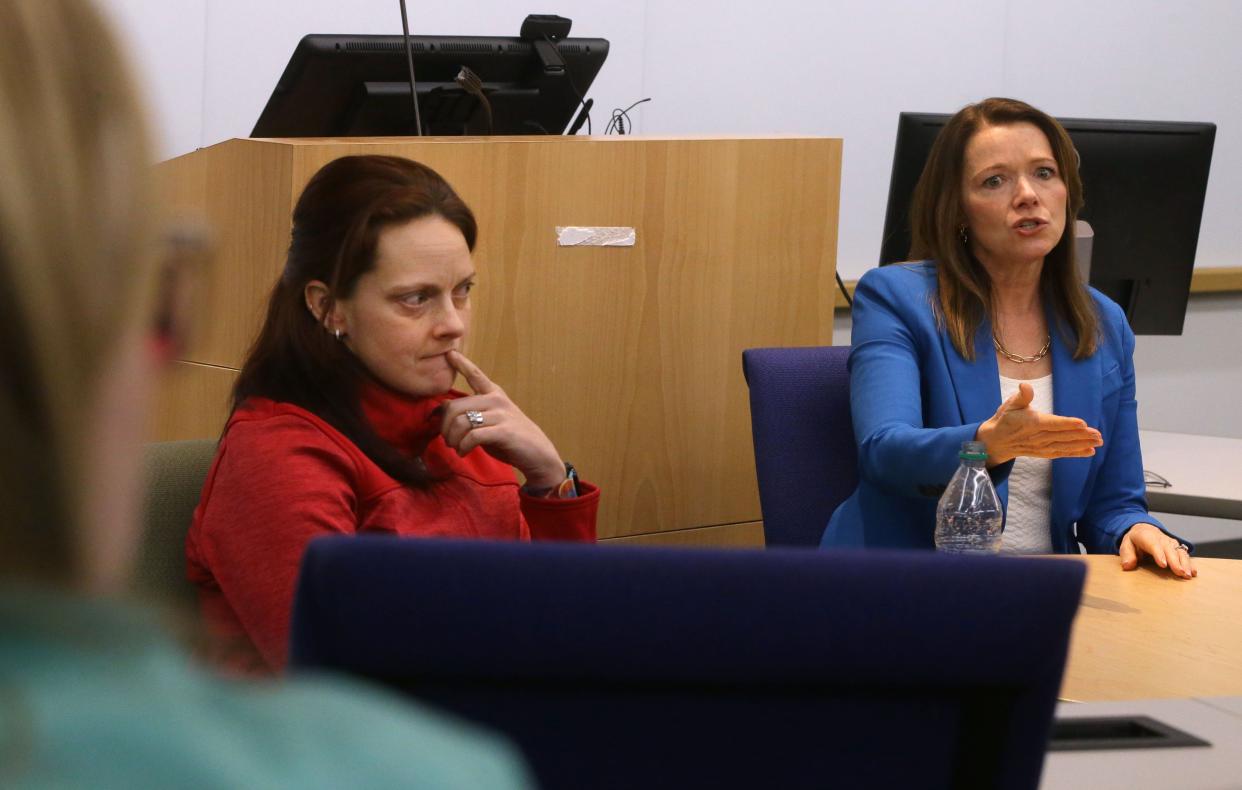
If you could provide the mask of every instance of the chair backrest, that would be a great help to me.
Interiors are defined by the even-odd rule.
[[[145,595],[160,597],[174,603],[190,603],[196,595],[193,585],[186,579],[186,561],[185,540],[207,475],[216,451],[217,443],[215,439],[202,439],[152,443],[144,447],[144,525],[143,536],[132,578],[133,590]]]
[[[765,538],[767,545],[817,546],[834,509],[852,493],[858,484],[857,454],[849,403],[848,347],[806,347],[802,348],[756,348],[743,351],[743,369],[749,388],[753,442]]]
[[[1034,788],[1037,782],[1085,570],[1078,561],[1022,558],[955,557],[928,552],[670,549],[356,537],[315,540],[305,556],[292,619],[291,667],[347,671],[400,689],[416,698],[505,733],[523,749],[542,788],[963,787]]]

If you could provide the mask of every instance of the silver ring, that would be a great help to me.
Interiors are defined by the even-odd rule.
[[[1190,550],[1189,546],[1183,543],[1179,543],[1175,550],[1185,551],[1189,556]]]
[[[470,425],[471,429],[475,429],[484,425],[484,418],[482,412],[477,410],[469,410],[464,413]]]

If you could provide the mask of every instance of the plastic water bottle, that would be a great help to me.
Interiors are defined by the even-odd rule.
[[[986,468],[986,446],[981,442],[969,441],[963,443],[959,454],[960,464],[938,503],[934,539],[938,550],[951,553],[995,553],[999,550],[1003,527],[1003,513],[1000,500]]]

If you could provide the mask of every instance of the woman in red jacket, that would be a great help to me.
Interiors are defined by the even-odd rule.
[[[308,542],[316,536],[367,532],[416,537],[594,540],[598,490],[579,480],[545,434],[460,350],[469,328],[476,222],[470,209],[435,171],[409,160],[385,156],[352,156],[331,161],[312,178],[295,206],[291,242],[284,271],[271,297],[263,328],[233,388],[233,407],[187,540],[189,577],[197,584],[207,624],[231,647],[228,663],[241,670],[279,670],[285,663],[291,603],[301,557]],[[450,388],[460,372],[475,393],[467,396]],[[526,480],[519,488],[514,466]]]

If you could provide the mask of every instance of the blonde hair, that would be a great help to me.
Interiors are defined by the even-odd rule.
[[[88,409],[98,391],[102,369],[113,360],[121,338],[149,319],[154,281],[148,231],[149,150],[145,117],[113,36],[96,9],[84,0],[4,0],[0,5],[0,245],[0,368],[5,382],[0,395],[0,573],[69,580],[78,576],[77,535],[84,518],[79,497],[84,482]]]

